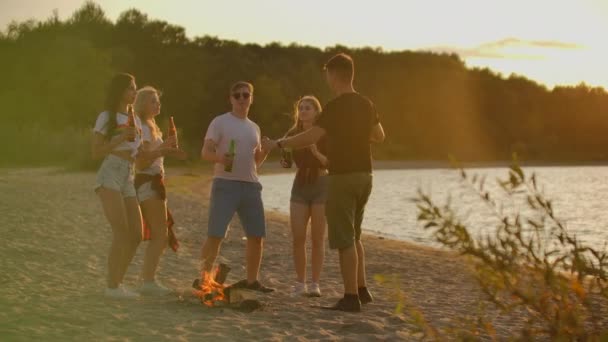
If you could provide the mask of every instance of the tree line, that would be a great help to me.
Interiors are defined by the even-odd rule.
[[[275,137],[283,134],[290,125],[294,102],[302,95],[315,94],[323,103],[332,98],[323,78],[322,65],[333,53],[346,52],[353,56],[356,67],[355,88],[374,100],[387,134],[387,143],[374,147],[375,158],[409,160],[444,160],[451,156],[464,161],[485,161],[508,160],[515,151],[525,160],[567,162],[603,161],[608,159],[605,149],[608,144],[606,109],[608,104],[608,95],[604,89],[585,85],[556,87],[551,89],[518,75],[504,76],[488,69],[468,68],[458,55],[408,51],[389,52],[376,48],[350,48],[340,45],[323,49],[295,44],[246,44],[210,36],[188,38],[183,27],[160,20],[153,20],[140,10],[130,9],[123,12],[114,23],[108,19],[101,7],[93,2],[87,2],[66,20],[60,20],[56,13],[41,21],[11,22],[0,35],[0,101],[3,107],[1,121],[4,133],[0,139],[3,164],[61,163],[67,160],[83,160],[88,158],[88,137],[96,116],[102,110],[106,85],[115,72],[129,72],[136,76],[138,86],[151,85],[162,90],[163,115],[160,124],[164,129],[169,115],[174,116],[183,144],[197,157],[205,129],[213,117],[229,110],[228,89],[233,81],[244,80],[254,83],[255,95],[251,113],[265,135]]]

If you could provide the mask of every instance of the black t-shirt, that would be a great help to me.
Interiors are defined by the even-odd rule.
[[[372,128],[380,122],[373,103],[367,98],[357,93],[345,93],[327,103],[316,125],[324,129],[326,133],[328,151],[329,169],[329,174],[342,174],[372,171],[371,158],[370,137]]]

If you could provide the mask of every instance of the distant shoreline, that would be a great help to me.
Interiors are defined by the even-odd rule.
[[[452,169],[454,168],[450,162],[446,161],[420,160],[373,160],[373,170],[392,170],[425,169]],[[608,162],[558,162],[536,161],[519,161],[521,167],[581,167],[604,166],[608,166]],[[506,168],[512,165],[512,161],[490,161],[486,162],[460,162],[461,166],[467,169],[496,168]],[[282,168],[277,160],[267,160],[259,170],[261,174],[289,172],[289,169]],[[295,170],[293,167],[291,170]]]
[[[374,170],[441,169],[452,169],[454,168],[449,161],[430,160],[374,160],[372,165]],[[520,166],[525,167],[583,167],[608,166],[608,161],[581,161],[577,162],[559,161],[519,161]],[[35,165],[22,164],[8,165],[0,165],[0,171],[17,171],[23,169],[53,169],[69,171],[96,171],[96,169],[81,168],[71,165],[57,164],[49,163],[51,164]],[[186,164],[181,162],[170,161],[166,163],[168,169],[185,170],[212,171],[212,165],[204,161],[190,161]],[[459,162],[461,166],[467,169],[496,168],[508,168],[512,163],[512,161],[499,161]],[[259,174],[278,173],[289,172],[289,169],[285,169],[280,166],[278,158],[268,158],[259,169]],[[293,167],[291,170],[296,171]]]
[[[417,160],[410,161],[404,160],[405,161],[375,160],[373,164],[374,169],[452,169],[453,167],[451,163],[447,161]],[[592,166],[608,166],[608,162],[604,161],[573,162],[557,161],[519,161],[519,165],[523,167],[572,167],[579,166],[583,167]],[[503,161],[471,162],[459,162],[463,168],[484,168],[507,167],[511,166],[513,161]]]

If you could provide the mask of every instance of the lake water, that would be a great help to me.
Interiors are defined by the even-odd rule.
[[[444,204],[449,194],[453,206],[467,225],[476,234],[491,233],[497,224],[497,220],[479,198],[462,186],[458,171],[447,169],[408,169],[404,170],[375,170],[373,190],[366,211],[363,226],[366,232],[391,238],[435,246],[429,231],[425,231],[416,220],[418,211],[411,199],[416,196],[417,190],[421,189],[430,194],[437,204]],[[567,226],[568,230],[574,233],[583,241],[597,248],[602,247],[608,239],[608,167],[602,166],[579,167],[542,167],[524,168],[526,174],[536,173],[538,182],[543,188],[547,198],[553,200],[554,209],[557,215]],[[291,184],[294,176],[292,172],[278,174],[260,176],[264,188],[263,195],[266,210],[273,210],[288,214]],[[498,195],[500,192],[495,180],[499,177],[505,179],[508,168],[478,168],[466,170],[470,174],[486,175],[486,187]],[[508,210],[526,210],[525,204],[517,201],[506,201]]]

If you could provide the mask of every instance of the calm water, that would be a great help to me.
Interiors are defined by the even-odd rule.
[[[473,194],[463,188],[457,171],[445,169],[410,169],[406,170],[375,170],[373,191],[368,204],[363,225],[367,232],[392,238],[430,245],[434,245],[429,232],[424,230],[416,221],[417,209],[410,199],[414,197],[419,188],[430,194],[437,204],[444,204],[449,194],[460,216],[476,234],[490,233],[497,224],[497,220],[480,200]],[[557,216],[563,220],[571,232],[576,233],[579,238],[597,248],[603,246],[608,239],[608,167],[597,167],[536,167],[523,169],[527,174],[533,172],[537,174],[539,183],[544,189],[548,199],[552,199]],[[293,173],[260,176],[264,187],[263,194],[266,209],[288,213],[290,192]],[[467,170],[471,174],[475,173],[486,176],[487,189],[496,189],[495,194],[500,193],[496,184],[497,177],[506,178],[507,168],[481,168]],[[518,210],[526,207],[524,203],[517,201],[509,201],[507,209]]]

